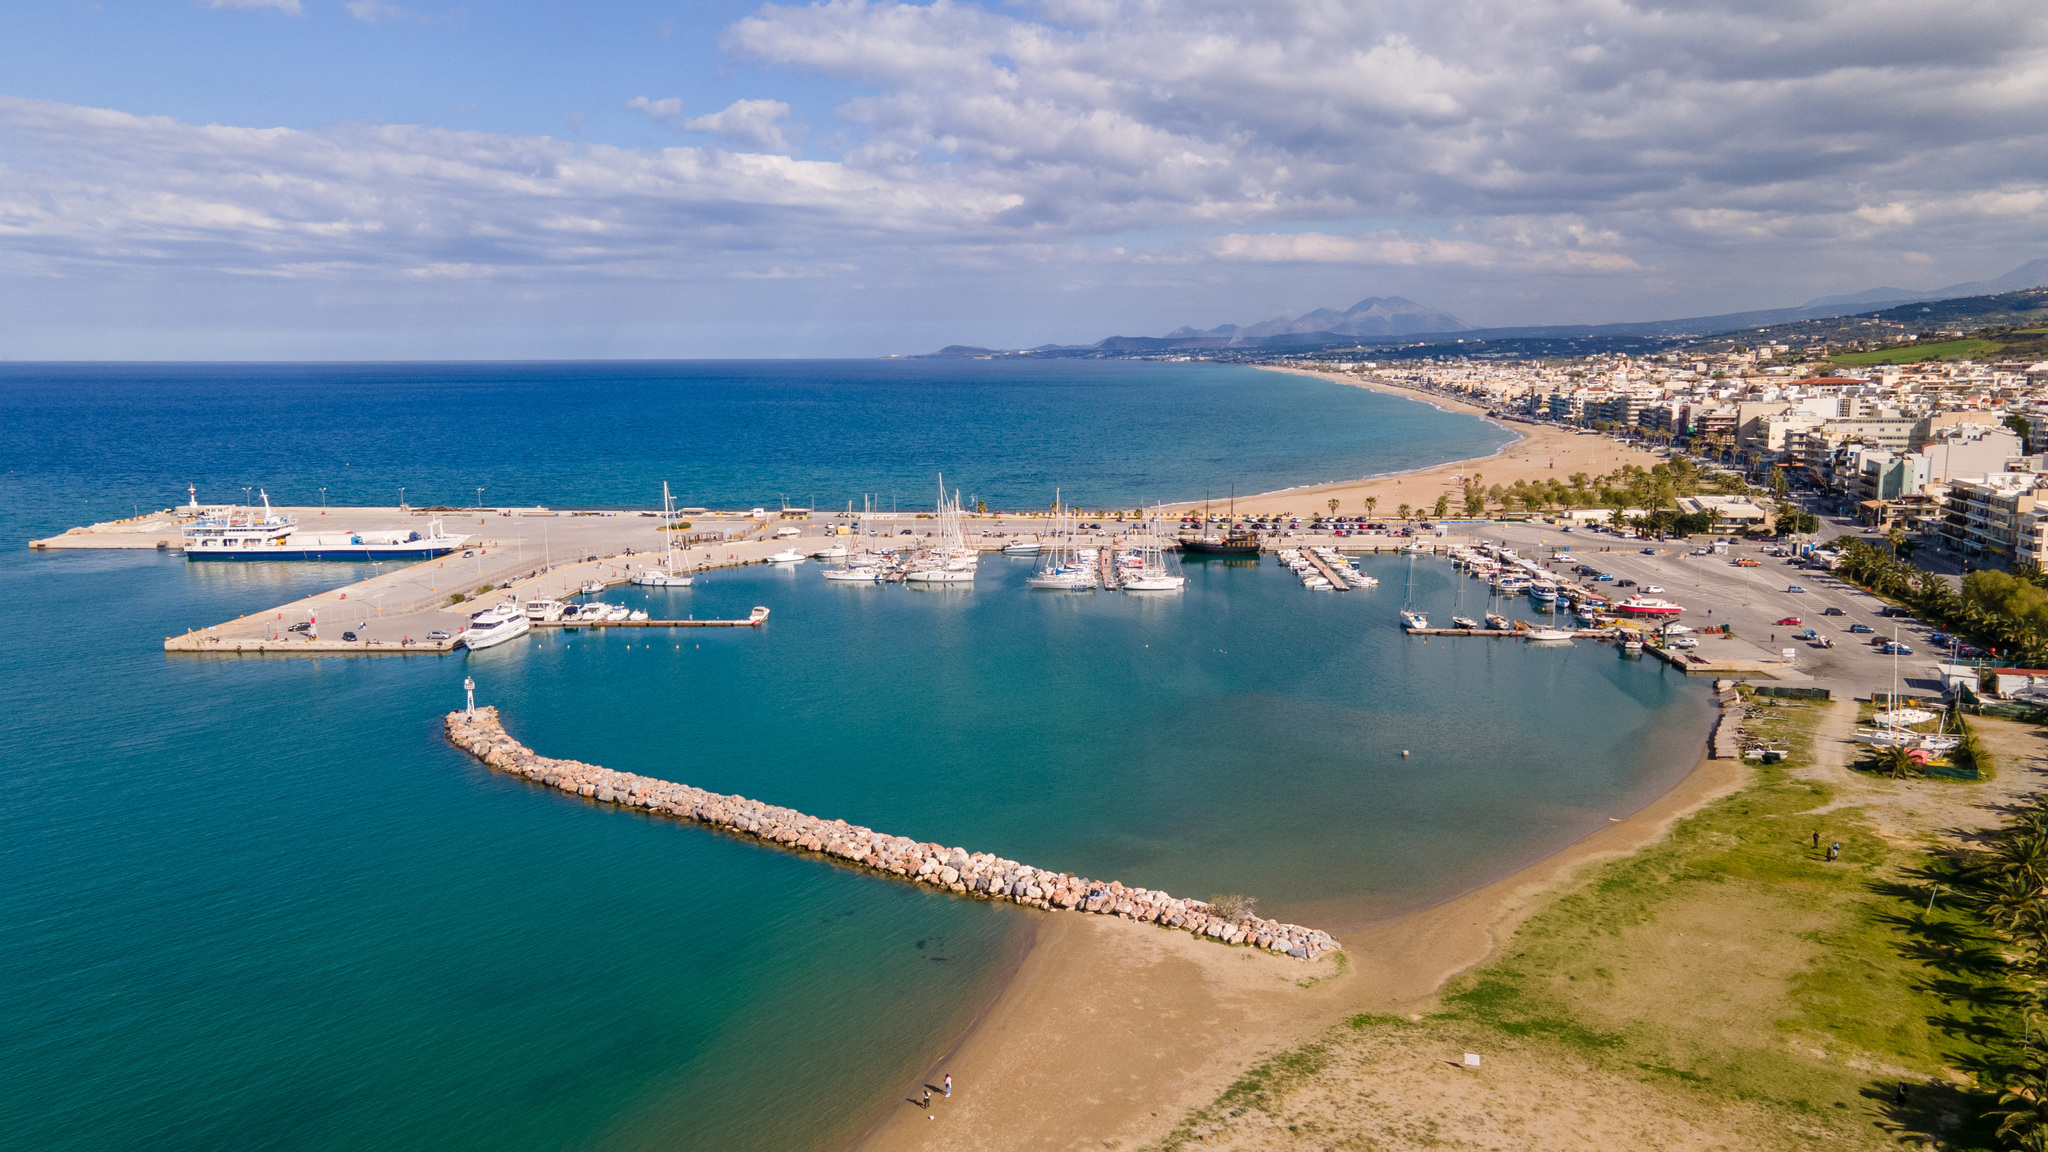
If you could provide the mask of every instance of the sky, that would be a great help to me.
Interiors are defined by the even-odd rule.
[[[2035,0],[1384,0],[1050,0],[791,4],[522,0],[4,0],[0,40],[0,357],[11,359],[327,359],[866,356],[929,351],[950,343],[1019,348],[1260,320],[1398,294],[1484,326],[1648,320],[1797,304],[1819,295],[1990,278],[2048,253],[2048,5]]]

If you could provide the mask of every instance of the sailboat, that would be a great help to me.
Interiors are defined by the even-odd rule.
[[[1140,551],[1141,563],[1137,572],[1123,579],[1122,588],[1127,591],[1140,592],[1183,591],[1186,581],[1185,575],[1173,572],[1166,565],[1164,550],[1161,544],[1161,510],[1156,506],[1148,525],[1148,541]]]
[[[1910,725],[1936,719],[1936,714],[1917,709],[1901,707],[1899,703],[1900,686],[1898,629],[1896,625],[1893,646],[1894,668],[1894,683],[1887,700],[1888,710],[1873,717],[1875,728],[1855,729],[1854,740],[1880,748],[1911,748],[1923,746],[1924,734],[1912,731]],[[1944,751],[1954,748],[1951,743]]]
[[[951,584],[970,583],[975,579],[978,551],[966,547],[961,522],[962,512],[957,488],[949,498],[939,476],[937,512],[939,524],[934,546],[927,554],[914,563],[904,577],[905,583],[932,584]]]
[[[1055,494],[1054,546],[1049,550],[1042,551],[1039,569],[1025,581],[1031,589],[1081,591],[1095,589],[1097,573],[1093,563],[1084,563],[1075,548],[1070,515],[1057,488]]]
[[[632,576],[631,583],[635,585],[659,587],[687,587],[693,585],[693,577],[680,572],[674,547],[674,538],[677,521],[669,485],[664,481],[662,530],[665,540],[665,559],[662,567],[641,569]]]
[[[1404,595],[1404,605],[1400,612],[1400,617],[1405,628],[1415,630],[1428,630],[1429,624],[1426,616],[1423,612],[1412,607],[1413,566],[1415,553],[1411,550],[1408,554],[1408,567],[1406,591]]]

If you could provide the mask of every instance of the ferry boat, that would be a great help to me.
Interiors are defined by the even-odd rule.
[[[468,626],[454,638],[472,651],[501,644],[528,633],[532,627],[529,619],[516,605],[507,603],[493,606],[471,616]]]
[[[1639,596],[1632,596],[1614,605],[1615,611],[1627,616],[1642,618],[1674,618],[1684,611],[1681,605],[1658,598]]]
[[[424,559],[442,555],[461,547],[468,537],[447,535],[438,519],[433,520],[426,535],[405,528],[380,532],[298,533],[296,518],[277,515],[263,493],[260,517],[255,508],[214,510],[187,525],[183,531],[183,550],[187,559],[352,560]]]

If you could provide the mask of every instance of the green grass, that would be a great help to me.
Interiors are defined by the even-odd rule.
[[[1927,344],[1915,344],[1877,351],[1840,354],[1830,357],[1831,362],[1857,365],[1895,364],[1956,357],[1972,357],[1997,351],[2001,346],[1994,342],[1976,339],[1963,339]]]
[[[1499,959],[1452,982],[1435,1013],[1420,1024],[1389,1017],[1357,1017],[1310,1044],[1264,1062],[1176,1130],[1167,1148],[1201,1140],[1249,1110],[1277,1113],[1288,1090],[1313,1080],[1344,1053],[1346,1034],[1418,1029],[1451,1035],[1490,1030],[1506,1044],[1537,1045],[1668,1091],[1764,1106],[1792,1133],[1811,1125],[1942,1135],[1942,1148],[1989,1147],[1989,1131],[1969,1120],[1989,1099],[1947,1080],[1947,1070],[1992,1071],[2012,1012],[1986,937],[1971,918],[1939,904],[1927,915],[1927,896],[1953,867],[1951,860],[1880,838],[1855,809],[1817,813],[1834,799],[1833,789],[1797,775],[1812,759],[1818,706],[1787,700],[1744,722],[1747,733],[1793,749],[1781,765],[1754,768],[1754,783],[1677,824],[1666,840],[1600,869],[1518,927]],[[1902,1074],[1917,1083],[1907,1107],[1893,1106],[1889,1095]],[[1823,859],[1830,842],[1843,845],[1841,861]]]

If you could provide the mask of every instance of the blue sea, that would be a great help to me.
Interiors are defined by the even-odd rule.
[[[129,511],[262,486],[279,502],[440,502],[647,506],[666,479],[693,504],[857,503],[863,494],[927,506],[936,472],[994,507],[1042,507],[1055,485],[1084,506],[1220,497],[1484,455],[1507,439],[1499,427],[1402,399],[1299,377],[1208,365],[911,362],[584,365],[0,366],[0,566],[14,625],[0,653],[0,940],[0,1143],[27,1148],[835,1148],[859,1138],[989,1003],[1030,941],[1033,913],[952,898],[494,776],[439,738],[466,675],[536,749],[1179,894],[1252,893],[1265,913],[1341,929],[1430,904],[1528,863],[1656,797],[1691,766],[1708,713],[1700,686],[1607,649],[1409,639],[1393,627],[1410,562],[1368,559],[1378,590],[1314,595],[1271,561],[1189,560],[1189,590],[1176,598],[1030,593],[1024,561],[991,557],[971,590],[826,585],[812,566],[713,573],[691,589],[616,593],[659,614],[775,612],[768,628],[664,638],[554,633],[468,656],[298,659],[167,657],[159,640],[189,617],[224,619],[358,578],[352,565],[187,565],[173,554],[26,551],[27,539]],[[1440,613],[1478,588],[1429,559],[1413,565],[1415,598]]]

